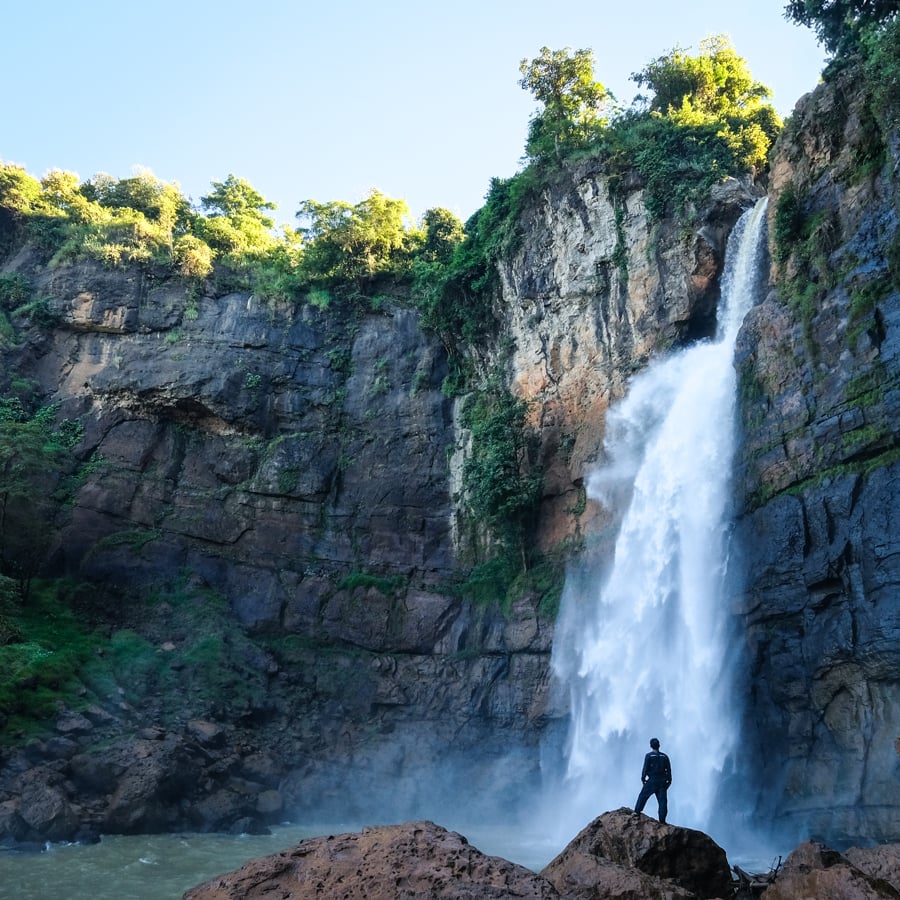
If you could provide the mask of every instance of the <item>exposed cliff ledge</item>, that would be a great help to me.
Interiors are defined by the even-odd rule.
[[[591,503],[586,509],[581,485],[586,469],[601,457],[606,407],[624,394],[629,377],[644,366],[653,355],[713,334],[727,236],[742,211],[752,205],[758,190],[752,185],[731,179],[715,187],[705,207],[697,211],[693,222],[652,219],[647,212],[641,184],[612,178],[594,164],[582,164],[561,175],[526,212],[521,221],[522,239],[516,251],[501,264],[503,345],[512,347],[508,376],[513,390],[533,403],[532,420],[542,439],[537,461],[546,476],[537,542],[546,549],[581,533],[598,513]]]
[[[746,318],[738,349],[743,431],[739,468],[741,512],[737,536],[745,554],[747,588],[740,610],[748,651],[746,735],[754,770],[750,780],[760,786],[759,815],[799,833],[882,840],[900,836],[900,810],[896,789],[900,763],[900,611],[900,298],[900,135],[896,124],[877,123],[857,74],[850,69],[802,100],[775,150],[770,181],[775,290]]]

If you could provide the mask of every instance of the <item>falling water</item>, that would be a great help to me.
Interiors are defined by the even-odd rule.
[[[605,465],[589,477],[588,492],[619,522],[614,557],[606,573],[567,584],[554,651],[554,676],[570,691],[571,715],[565,776],[555,793],[563,829],[579,828],[605,810],[634,805],[640,786],[640,770],[650,737],[656,736],[672,759],[673,783],[669,798],[671,823],[708,830],[717,784],[734,744],[738,712],[729,681],[726,581],[730,523],[729,504],[736,390],[733,354],[738,329],[758,290],[765,217],[765,198],[740,218],[727,245],[717,338],[696,345],[652,365],[634,379],[624,400],[607,413]],[[657,803],[652,797],[645,812],[655,816]]]

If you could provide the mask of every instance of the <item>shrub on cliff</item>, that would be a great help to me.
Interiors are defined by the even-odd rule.
[[[527,451],[528,431],[526,427],[527,402],[510,394],[495,382],[488,382],[470,396],[464,409],[463,424],[471,432],[472,446],[463,468],[464,502],[478,529],[487,530],[493,545],[502,555],[512,553],[520,559],[521,568],[527,568],[526,539],[531,519],[540,499],[543,482],[542,472],[530,465]]]

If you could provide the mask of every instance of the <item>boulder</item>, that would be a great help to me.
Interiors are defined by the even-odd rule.
[[[460,835],[424,820],[400,825],[372,827],[360,832],[305,840],[292,849],[248,862],[235,872],[214,878],[184,893],[184,900],[236,900],[240,898],[269,896],[287,900],[304,900],[308,898],[339,897],[351,900],[401,900],[424,897],[452,900],[482,900],[514,897],[526,900],[558,900],[558,893],[545,879],[528,869],[505,860],[483,854]]]
[[[715,898],[732,896],[732,879],[725,851],[704,833],[690,829],[661,824],[649,817],[626,808],[622,808],[602,815],[586,826],[542,872],[561,895],[576,898],[671,898],[686,897]]]
[[[887,881],[867,874],[852,864],[848,858],[818,842],[808,840],[795,849],[788,857],[774,884],[765,890],[761,896],[765,900],[824,900],[831,898],[838,900],[880,900],[900,898],[900,892]]]
[[[71,805],[55,773],[44,772],[39,766],[23,775],[23,784],[19,800],[18,815],[27,826],[29,837],[55,842],[73,839],[80,827],[79,810]],[[16,822],[13,818],[10,823],[15,826]]]
[[[900,891],[900,844],[895,843],[863,848],[856,847],[848,849],[844,854],[849,862],[869,876],[887,881]]]

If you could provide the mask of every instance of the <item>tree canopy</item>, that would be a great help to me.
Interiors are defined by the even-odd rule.
[[[700,41],[698,54],[692,55],[679,46],[652,61],[639,72],[632,75],[632,80],[653,92],[647,101],[651,115],[662,116],[685,128],[710,129],[734,154],[735,160],[749,169],[765,167],[769,147],[783,124],[770,102],[771,90],[753,78],[746,60],[738,54],[726,36],[718,35]]]
[[[520,65],[521,78],[519,83],[522,88],[530,91],[542,106],[541,110],[532,117],[526,150],[533,159],[555,154],[558,158],[563,149],[584,146],[592,137],[596,129],[606,123],[602,113],[604,104],[613,98],[603,85],[594,78],[593,50],[581,49],[572,53],[569,47],[554,51],[542,46],[539,56],[531,60],[522,59]]]
[[[833,56],[842,56],[858,48],[864,31],[868,27],[887,22],[900,15],[900,6],[896,0],[789,0],[785,8],[785,19],[812,28],[815,32],[819,43]]]
[[[299,229],[307,244],[302,269],[314,279],[323,280],[342,279],[353,282],[359,282],[394,268],[410,238],[410,231],[407,227],[409,209],[405,201],[391,198],[374,189],[355,206],[341,200],[323,203],[312,200],[303,201],[296,217],[306,223]]]

